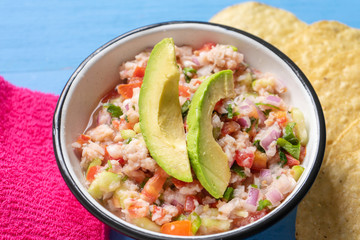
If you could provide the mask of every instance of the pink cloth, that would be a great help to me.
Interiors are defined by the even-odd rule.
[[[31,91],[27,89],[16,87],[7,82],[0,76],[0,239],[108,239],[108,228],[88,212],[76,199],[65,184],[57,167],[53,150],[52,139],[52,119],[58,96]]]

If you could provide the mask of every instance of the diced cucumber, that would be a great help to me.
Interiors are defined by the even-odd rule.
[[[117,174],[110,172],[105,171],[97,174],[94,180],[90,185],[88,191],[93,197],[97,199],[100,199],[104,196],[102,195],[114,191],[120,186],[121,182],[121,176]]]
[[[228,220],[213,219],[213,218],[212,218],[205,217],[201,218],[201,224],[200,228],[206,228],[201,231],[208,233],[214,233],[228,231],[230,228],[230,221]]]
[[[116,189],[113,195],[113,202],[115,207],[124,209],[125,207],[124,201],[127,199],[132,198],[136,198],[138,197],[138,193],[135,191],[131,191],[127,189],[124,185],[121,185],[120,187]]]
[[[141,217],[143,218],[135,218],[131,220],[132,223],[137,226],[148,230],[156,232],[160,232],[161,227],[149,219],[145,217]]]
[[[308,135],[307,133],[305,121],[303,113],[297,108],[292,108],[291,113],[292,118],[295,123],[296,121],[296,124],[294,128],[296,136],[299,138],[300,142],[300,144],[304,146],[307,144],[308,140]]]
[[[292,167],[292,175],[295,180],[298,181],[298,180],[302,174],[304,170],[304,167],[303,167],[299,165],[296,165]]]
[[[88,172],[91,167],[96,166],[100,166],[102,162],[102,160],[98,158],[95,158],[89,165],[87,169],[86,176],[88,175]]]
[[[133,126],[135,127],[133,128],[136,133],[141,133],[140,124],[141,123],[137,123]]]
[[[129,129],[125,130],[121,130],[121,136],[124,140],[128,139],[133,138],[136,136],[136,132],[134,130],[130,130]]]
[[[199,228],[200,228],[201,224],[201,222],[202,222],[200,217],[199,216],[196,212],[192,212],[189,216],[189,220],[191,221],[191,229],[193,234],[195,235]]]

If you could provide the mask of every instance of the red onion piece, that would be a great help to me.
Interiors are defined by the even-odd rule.
[[[265,195],[266,197],[272,204],[274,206],[278,205],[283,198],[284,200],[284,197],[282,193],[277,189],[275,188],[271,188]]]
[[[251,122],[249,117],[245,116],[244,117],[240,117],[236,119],[236,122],[239,123],[242,128],[249,128],[251,126]]]
[[[262,181],[266,181],[268,185],[269,184],[272,182],[272,178],[271,171],[270,169],[261,169],[260,172],[259,179]]]
[[[259,189],[251,187],[248,194],[248,199],[247,197],[246,203],[250,204],[254,206],[257,206],[257,202],[259,194]]]
[[[128,112],[129,108],[129,104],[126,104],[125,107],[125,108]]]
[[[196,57],[193,57],[192,60],[197,66],[200,66],[200,63]]]
[[[266,103],[272,105],[276,107],[281,107],[282,103],[282,99],[279,97],[274,95],[270,95],[266,97],[264,101],[264,103]]]
[[[264,114],[251,100],[247,99],[246,99],[243,101],[251,107],[249,108],[255,108],[257,112],[259,119],[259,124],[265,123],[263,122],[267,119],[266,118]]]
[[[266,130],[266,132],[261,136],[263,136],[260,140],[260,145],[263,147],[265,151],[269,150],[269,146],[272,142],[277,140],[281,135],[281,130],[277,124],[275,124]]]

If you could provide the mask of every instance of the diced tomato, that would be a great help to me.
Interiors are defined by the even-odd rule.
[[[286,165],[290,167],[291,167],[295,165],[300,165],[300,161],[294,158],[290,155],[289,154],[285,154],[287,159],[287,161]]]
[[[236,150],[235,153],[235,159],[238,165],[244,167],[251,168],[253,164],[254,160],[254,153],[243,150]]]
[[[171,178],[171,180],[175,186],[179,189],[187,185],[187,183],[182,181],[175,178]]]
[[[141,87],[142,83],[143,82],[137,82],[139,83],[134,83],[122,84],[118,85],[117,88],[118,93],[124,97],[125,99],[132,98],[133,94],[133,89],[139,87]]]
[[[188,195],[187,197],[186,195],[184,210],[186,212],[191,212],[195,210],[196,206],[196,202],[198,202],[198,200],[196,196],[192,195]]]
[[[214,202],[209,204],[209,207],[212,208],[217,208],[218,200]]]
[[[276,115],[276,120],[280,126],[285,127],[288,121],[287,116],[287,115],[286,111],[277,111],[275,117]]]
[[[219,112],[221,107],[223,104],[224,100],[222,99],[218,101],[215,105],[214,110],[218,112]]]
[[[265,216],[268,212],[267,210],[262,210],[260,211],[250,212],[248,216],[244,218],[240,218],[234,219],[234,226],[239,227],[247,225]]]
[[[253,164],[251,168],[252,169],[256,170],[260,170],[263,169],[267,167],[267,156],[266,154],[261,152],[257,150],[256,150],[254,155],[254,159]]]
[[[141,193],[142,198],[150,203],[152,203],[157,199],[159,194],[162,189],[165,182],[168,176],[166,172],[162,169],[159,167],[156,171],[154,175],[147,181]]]
[[[125,121],[127,120],[123,119],[114,119],[113,121],[112,119],[112,124],[115,129],[120,130],[133,129],[133,126],[134,128],[135,123],[129,123]]]
[[[199,85],[203,82],[199,80],[198,80],[196,81],[195,81],[194,85]]]
[[[134,71],[133,76],[134,77],[138,77],[142,78],[144,77],[145,69],[144,67],[137,66]]]
[[[231,134],[240,130],[240,126],[237,122],[233,121],[228,121],[230,122],[225,122],[221,130],[222,135],[224,135],[224,136],[228,134],[230,135]]]
[[[216,46],[216,43],[210,42],[206,43],[197,51],[209,51],[214,47]]]
[[[87,143],[88,143],[91,138],[91,137],[87,135],[82,134],[78,137],[77,141],[78,143],[82,145],[82,144]]]
[[[173,235],[184,236],[191,236],[193,235],[191,229],[191,222],[188,220],[183,220],[181,221],[176,221],[168,223],[165,223],[161,228],[161,233]]]
[[[183,86],[184,85],[179,85],[179,96],[186,97],[190,97],[191,95],[189,92],[189,87]]]
[[[95,179],[95,175],[97,174],[101,167],[102,166],[93,166],[91,167],[90,167],[87,173],[86,177],[87,181],[91,182]]]

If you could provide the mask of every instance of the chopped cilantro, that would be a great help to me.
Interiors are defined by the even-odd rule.
[[[147,176],[140,185],[140,188],[144,188],[145,185],[149,179]]]
[[[299,141],[296,137],[293,132],[293,129],[296,124],[295,122],[291,122],[287,124],[285,128],[285,135],[284,133],[283,138],[292,144],[295,145],[299,143]]]
[[[238,165],[234,163],[231,169],[232,170],[240,176],[240,177],[245,178],[246,178],[246,173],[245,175],[244,168],[240,166],[238,166]]]
[[[283,149],[285,150],[292,156],[296,159],[298,160],[300,155],[300,144],[299,142],[295,145],[292,144],[286,140],[282,138],[278,138],[277,140],[277,144]]]
[[[126,114],[124,117],[126,122],[129,123],[128,116]]]
[[[221,128],[219,127],[214,127],[212,133],[213,131],[213,135],[214,139],[218,139],[221,133]]]
[[[272,205],[270,201],[266,199],[265,200],[261,200],[259,201],[257,211],[260,211],[267,207]]]
[[[280,150],[279,152],[280,162],[279,162],[282,168],[287,162],[287,158],[284,152]]]
[[[230,104],[226,107],[227,113],[227,117],[228,119],[232,119],[234,115],[233,114],[233,109],[231,104]]]
[[[271,109],[267,109],[263,111],[263,112],[265,116],[269,116],[269,114],[272,110]]]
[[[108,163],[108,168],[107,166],[106,171],[110,169],[112,169],[112,165],[110,160],[109,159],[107,165]]]
[[[115,105],[111,103],[109,103],[102,105],[105,107],[112,117],[119,118],[122,114],[123,116],[123,113],[120,107]]]
[[[251,188],[252,187],[257,189],[259,187],[255,184],[251,184]]]
[[[135,106],[133,104],[132,106],[133,110],[136,110]]]
[[[233,198],[233,194],[234,190],[232,187],[227,187],[227,189],[226,189],[224,194],[223,197],[227,202],[231,200]]]
[[[254,123],[255,123],[255,127],[257,128],[258,123],[258,119],[254,118],[255,117],[250,117],[250,127],[244,130],[247,132],[249,132],[251,129]]]
[[[191,78],[193,75],[194,74],[197,72],[196,70],[190,67],[188,68],[184,68],[183,71],[185,78],[185,79],[188,84],[191,80]]]
[[[120,180],[123,182],[125,182],[128,178],[128,176],[126,175]]]
[[[263,153],[265,153],[265,152],[264,148],[260,145],[260,140],[255,140],[257,141],[254,141],[253,145],[257,147],[257,150]]]
[[[125,144],[129,144],[132,140],[131,136],[130,138],[126,139],[124,142]]]
[[[266,106],[279,110],[280,108],[276,106],[270,104],[264,103],[258,102],[260,103],[255,103],[257,106],[262,105]]]
[[[185,116],[187,116],[188,111],[191,104],[191,101],[190,100],[186,100],[182,106],[181,107],[181,111],[183,119]]]

